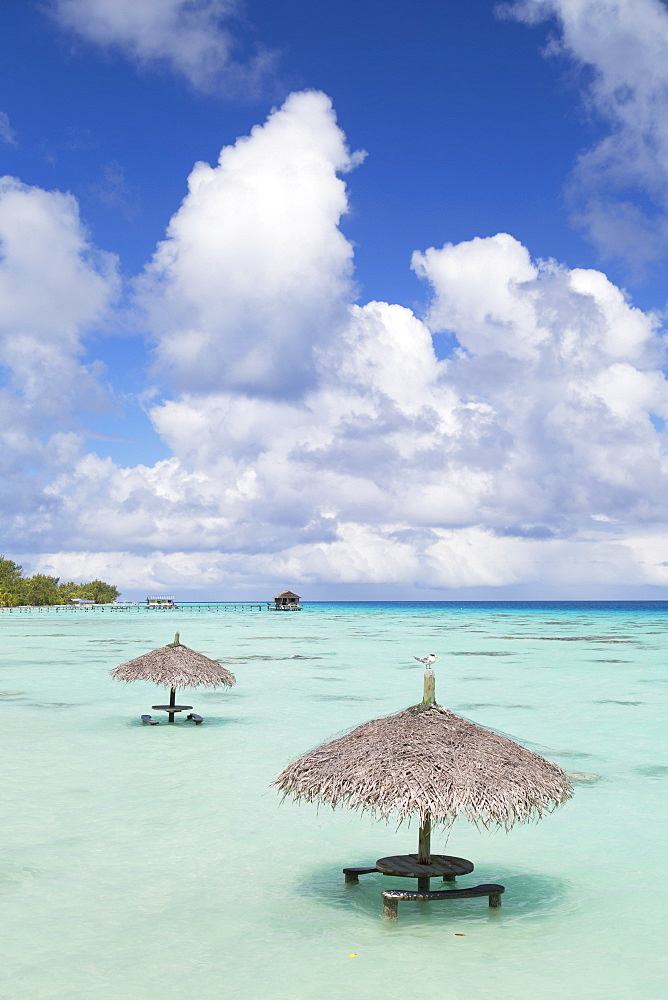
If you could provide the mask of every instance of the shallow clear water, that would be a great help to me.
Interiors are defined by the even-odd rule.
[[[305,1000],[324,998],[454,1000],[561,1000],[565,998],[666,1000],[662,979],[666,804],[665,706],[667,690],[668,604],[459,604],[307,604],[301,613],[154,611],[0,613],[3,809],[0,839],[1,965],[11,1000],[142,1000],[150,998]],[[448,836],[447,852],[474,860],[475,870],[461,885],[498,880],[507,886],[501,911],[489,911],[485,898],[433,904],[402,903],[396,925],[382,922],[380,889],[409,883],[372,874],[344,887],[341,868],[416,849],[417,829],[373,824],[367,817],[279,801],[269,784],[288,760],[359,722],[401,709],[421,699],[421,668],[411,657],[437,652],[437,699],[454,710],[521,741],[570,770],[601,777],[577,783],[573,801],[537,824],[503,832],[480,832],[460,820]],[[149,684],[120,685],[108,677],[112,667],[171,640],[177,628],[184,643],[226,663],[239,681],[230,692],[189,692],[185,700],[206,718],[205,724],[143,727],[138,718],[166,694]],[[433,850],[445,849],[444,836],[436,835]]]

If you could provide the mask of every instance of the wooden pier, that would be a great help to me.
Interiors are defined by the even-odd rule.
[[[176,602],[171,606],[147,606],[145,602],[134,602],[113,604],[22,606],[0,608],[0,612],[15,613],[50,613],[75,614],[91,613],[95,614],[120,612],[155,613],[161,614],[179,612],[228,612],[301,610],[301,607],[278,607],[272,602],[237,602]]]
[[[211,602],[207,603],[201,602],[180,602],[174,606],[176,610],[191,611],[256,611],[273,610],[273,605],[267,602]]]

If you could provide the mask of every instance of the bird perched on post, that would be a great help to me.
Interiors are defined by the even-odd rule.
[[[431,667],[435,660],[441,658],[432,653],[424,657],[414,657],[417,661],[422,663],[426,668]]]

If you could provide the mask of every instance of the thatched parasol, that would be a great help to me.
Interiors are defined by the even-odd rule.
[[[401,822],[417,815],[420,823],[418,861],[429,865],[431,824],[451,826],[460,815],[485,828],[496,824],[508,829],[516,823],[540,818],[570,798],[571,790],[565,773],[556,765],[500,735],[468,721],[436,703],[434,670],[425,670],[425,690],[423,702],[398,713],[362,724],[343,737],[322,745],[290,764],[273,782],[281,793],[296,800],[321,801],[334,807],[340,805],[363,810],[386,820],[393,816]]]
[[[176,688],[186,688],[232,686],[236,683],[236,677],[219,663],[180,643],[180,637],[177,631],[174,642],[118,666],[111,671],[112,678],[127,682],[139,680],[149,681],[170,688],[170,706],[176,706]],[[173,711],[169,716],[169,721],[173,722]]]

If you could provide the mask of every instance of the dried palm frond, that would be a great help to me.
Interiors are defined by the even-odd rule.
[[[346,735],[322,745],[287,766],[274,782],[281,793],[294,799],[365,810],[382,819],[397,817],[401,822],[415,816],[421,821],[450,826],[460,814],[483,828],[496,824],[508,829],[516,823],[541,818],[572,796],[566,774],[556,765],[508,739],[462,718],[440,704],[422,704],[359,726]]]
[[[184,645],[180,644],[177,633],[174,643],[159,648],[118,666],[111,671],[112,678],[127,682],[143,680],[171,688],[185,688],[232,686],[236,683],[236,677],[219,663]]]

